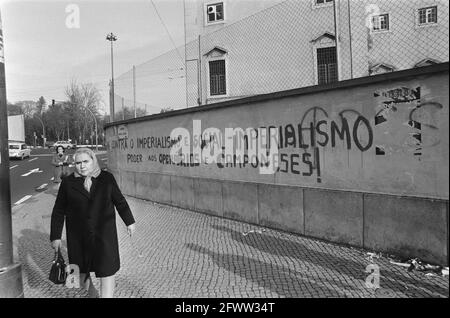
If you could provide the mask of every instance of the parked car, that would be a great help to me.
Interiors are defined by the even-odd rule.
[[[23,160],[25,158],[29,158],[31,154],[31,150],[25,143],[17,142],[9,142],[9,157]]]
[[[76,149],[76,145],[71,143],[72,142],[66,141],[58,141],[53,144],[53,148],[55,149],[59,146],[61,146],[65,149]]]
[[[50,148],[48,149],[53,148],[55,142],[53,141],[46,141],[45,143],[45,147]]]

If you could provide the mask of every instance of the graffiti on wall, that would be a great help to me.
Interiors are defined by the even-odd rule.
[[[320,159],[325,150],[330,151],[337,149],[349,152],[365,153],[373,151],[376,157],[393,155],[397,153],[406,153],[421,161],[425,150],[439,144],[439,125],[437,121],[442,105],[437,102],[426,102],[421,99],[421,88],[396,87],[388,90],[375,91],[374,96],[376,108],[373,116],[367,117],[352,107],[331,111],[319,106],[308,107],[298,121],[280,124],[269,124],[258,127],[235,127],[220,129],[216,127],[210,127],[203,129],[201,120],[194,119],[191,127],[177,127],[166,135],[159,135],[130,137],[126,133],[116,139],[111,139],[108,145],[109,149],[126,153],[126,165],[147,164],[172,165],[180,167],[193,168],[213,165],[219,169],[259,169],[259,174],[272,174],[277,173],[295,175],[307,178],[315,178],[317,183],[322,183],[323,160]]]

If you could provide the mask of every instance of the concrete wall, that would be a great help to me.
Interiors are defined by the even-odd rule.
[[[448,264],[448,63],[442,65],[342,82],[325,87],[312,87],[189,109],[112,124],[106,128],[109,153],[109,168],[116,176],[124,193],[134,196],[219,216],[271,227],[326,240],[414,257],[419,257],[435,263]],[[226,163],[221,155],[224,138],[219,133],[216,139],[209,139],[209,145],[219,144],[215,152],[218,163],[170,163],[170,151],[188,142],[188,154],[196,153],[196,124],[200,124],[204,146],[202,154],[209,149],[205,132],[207,127],[214,127],[223,132],[228,128],[258,128],[262,131],[272,125],[279,133],[276,160],[270,161],[275,168],[272,173],[264,173],[261,167],[247,163]],[[171,145],[178,135],[172,132],[178,128],[184,128],[185,139]]]

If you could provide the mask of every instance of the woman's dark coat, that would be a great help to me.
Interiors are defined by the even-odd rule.
[[[97,178],[93,178],[90,193],[83,187],[84,177],[75,177],[73,173],[62,180],[52,214],[50,240],[61,239],[64,220],[66,221],[66,229],[69,263],[78,265],[81,273],[95,272],[96,277],[106,277],[114,274],[120,269],[120,262],[116,224],[115,206],[126,227],[135,222],[128,204],[121,192],[112,174],[102,170]]]

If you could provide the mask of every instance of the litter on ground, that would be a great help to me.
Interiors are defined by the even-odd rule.
[[[246,232],[243,232],[242,235],[245,236],[246,236],[251,233],[255,233],[262,234],[262,232],[265,232],[265,229],[261,229],[263,230],[250,230]]]
[[[410,272],[414,270],[427,273],[426,276],[432,276],[445,275],[445,271],[442,266],[429,264],[424,262],[417,258],[413,259],[411,259],[405,262],[399,262],[391,260],[390,259],[390,263],[399,266],[406,268]],[[448,266],[447,268],[447,276],[448,274]]]

